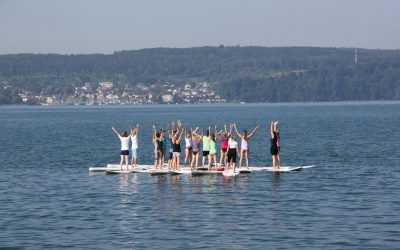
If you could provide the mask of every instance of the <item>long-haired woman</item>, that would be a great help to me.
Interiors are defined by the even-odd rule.
[[[236,123],[234,123],[234,127],[237,135],[241,138],[241,149],[240,154],[239,169],[241,168],[242,164],[243,157],[247,158],[246,159],[246,166],[248,170],[249,168],[249,151],[248,142],[258,129],[260,125],[256,125],[256,126],[252,132],[248,135],[247,132],[248,131],[244,129],[242,134],[239,133],[237,127]]]

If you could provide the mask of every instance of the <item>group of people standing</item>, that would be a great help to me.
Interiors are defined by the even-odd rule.
[[[178,119],[177,123],[172,122],[170,127],[168,124],[166,131],[163,125],[158,132],[154,124],[153,129],[152,141],[154,145],[154,169],[162,169],[166,160],[168,160],[168,169],[172,171],[180,171],[181,155],[182,151],[181,147],[182,135],[185,140],[184,155],[184,165],[190,167],[193,172],[199,170],[200,152],[200,148],[202,153],[201,167],[210,171],[214,165],[216,171],[228,170],[231,168],[236,172],[236,160],[239,155],[239,170],[242,166],[243,159],[245,159],[247,170],[249,167],[249,147],[248,142],[254,135],[259,128],[259,124],[249,134],[245,128],[241,133],[239,132],[236,123],[231,124],[228,132],[226,124],[223,129],[218,131],[217,126],[214,126],[214,132],[211,131],[211,125],[205,132],[203,127],[200,131],[199,127],[187,129],[182,126],[182,122]],[[121,154],[120,167],[121,171],[124,161],[128,171],[129,141],[131,141],[131,153],[132,151],[131,168],[137,168],[137,153],[138,145],[139,123],[135,128],[131,128],[130,133],[126,132],[118,133],[113,126],[112,129],[118,136],[121,142]],[[274,170],[279,169],[280,163],[280,140],[279,133],[277,129],[278,121],[272,121],[270,128],[271,139],[270,140],[270,150]],[[221,144],[219,161],[217,163],[217,141],[221,139]],[[237,138],[241,141],[240,150],[238,145]],[[167,146],[169,144],[169,154],[167,157]],[[233,129],[235,134],[231,133]]]

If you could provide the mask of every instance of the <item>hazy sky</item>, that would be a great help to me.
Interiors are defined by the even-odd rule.
[[[353,47],[390,49],[400,49],[400,0],[196,0],[45,0],[0,0],[0,54],[19,53],[111,53],[115,51],[159,47],[184,47],[229,45],[290,46]]]

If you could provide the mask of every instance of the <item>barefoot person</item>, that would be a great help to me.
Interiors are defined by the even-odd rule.
[[[138,141],[139,125],[140,124],[137,124],[135,129],[131,128],[131,143],[132,141],[131,149],[132,155],[131,162],[131,166],[132,168],[136,168],[137,166],[137,157]]]
[[[210,132],[211,131],[207,130],[205,136],[204,134],[202,138],[203,148],[202,166],[203,169],[205,165],[205,161],[207,157],[208,160],[208,165],[210,165],[210,158],[209,154],[210,148]]]
[[[279,147],[279,136],[277,131],[277,127],[278,121],[272,121],[270,127],[270,133],[271,137],[270,144],[270,152],[272,157],[273,169],[275,171],[279,170],[280,166]]]
[[[217,133],[217,129],[215,125],[215,133],[210,135],[210,143],[209,160],[208,171],[210,171],[212,166],[212,162],[214,159],[214,163],[215,169],[217,172],[217,159],[216,142],[217,136],[216,138]],[[210,131],[210,126],[209,129]]]
[[[192,159],[192,137],[191,130],[189,130],[186,132],[185,141],[185,154],[184,165],[189,165],[191,163]]]
[[[236,136],[232,135],[230,139],[229,140],[228,144],[227,163],[226,173],[228,173],[231,166],[233,166],[234,173],[236,170],[236,160],[238,152],[238,144],[236,141]]]
[[[128,166],[129,148],[129,141],[131,137],[131,134],[127,134],[129,133],[127,131],[123,131],[121,134],[116,131],[114,127],[112,127],[112,129],[118,136],[121,142],[121,151],[120,156],[121,154],[120,163],[120,171],[122,171],[122,166],[125,159],[126,170],[128,171]]]
[[[157,131],[155,125],[153,125],[153,131],[154,131],[152,140],[154,145],[154,165],[155,169],[159,169],[158,168],[162,169],[162,135],[158,132]]]
[[[180,171],[180,160],[181,150],[180,141],[183,133],[185,132],[185,128],[182,129],[180,133],[179,132],[179,126],[177,132],[173,135],[172,139],[173,145],[173,171]]]
[[[196,172],[198,169],[199,155],[200,147],[200,143],[202,139],[204,133],[204,129],[202,129],[202,133],[201,134],[197,134],[198,127],[193,131],[192,132],[192,151],[193,155],[192,160],[190,165],[191,169],[192,172],[195,166]]]
[[[167,138],[166,140],[165,130],[163,126],[161,130],[162,140],[162,153],[161,166],[165,166],[164,165],[166,157],[167,140]]]
[[[223,168],[222,162],[224,159],[224,165],[228,164],[227,163],[227,162],[228,142],[231,136],[232,128],[232,123],[230,126],[230,130],[231,131],[227,132],[226,125],[226,123],[224,126],[224,130],[220,131],[218,134],[221,139],[221,143],[220,160],[220,168]]]
[[[248,143],[249,139],[253,136],[258,129],[260,125],[256,125],[256,126],[252,132],[248,135],[247,134],[247,130],[244,129],[242,134],[239,133],[237,127],[236,123],[234,123],[234,127],[237,135],[241,138],[241,149],[240,154],[239,169],[241,168],[242,164],[243,157],[247,158],[246,159],[246,166],[248,170],[249,168],[249,159],[248,161],[249,155],[249,150]]]

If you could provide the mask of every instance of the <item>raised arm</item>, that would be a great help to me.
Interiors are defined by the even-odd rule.
[[[270,134],[272,139],[274,137],[274,133],[272,132],[274,132],[273,128],[274,130],[273,125],[274,127],[273,123],[274,125],[274,121],[272,121],[270,127]]]
[[[139,128],[140,126],[138,122],[136,125],[136,134],[137,136],[139,132]]]
[[[204,134],[204,128],[202,128],[202,132],[200,136],[201,140],[203,138]]]
[[[117,130],[113,127],[112,128],[113,132],[117,134],[118,137],[120,137],[120,135]]]
[[[157,134],[156,129],[155,125],[152,125],[153,131],[153,140],[155,140],[156,136],[156,132]]]
[[[242,138],[242,136],[238,131],[236,123],[234,123],[233,126],[238,137]]]
[[[253,131],[249,134],[248,139],[250,139],[255,133],[258,129],[259,128],[259,124],[258,126],[257,124]]]
[[[277,132],[278,132],[277,125],[278,125],[278,121],[275,121],[274,124],[274,131]]]
[[[180,133],[178,138],[177,141],[180,141],[183,133],[184,133],[186,129],[184,128],[183,128]]]

